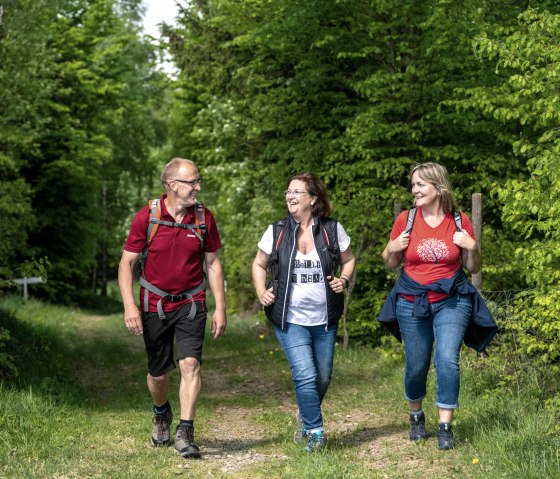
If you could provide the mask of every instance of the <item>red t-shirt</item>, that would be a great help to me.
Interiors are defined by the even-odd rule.
[[[171,294],[179,294],[188,289],[198,286],[203,278],[203,261],[205,252],[215,252],[222,247],[215,220],[211,212],[206,208],[205,215],[205,221],[207,228],[206,246],[204,252],[200,241],[192,231],[163,225],[159,226],[150,246],[144,268],[146,280],[158,288]],[[141,253],[146,243],[150,213],[150,209],[147,205],[137,213],[133,221],[124,249],[129,252],[136,253]],[[167,221],[176,222],[165,207],[164,196],[160,197],[161,219]],[[189,208],[181,223],[185,224],[195,223],[196,206]],[[164,311],[173,311],[178,309],[189,301],[173,303],[164,300],[162,302]],[[156,312],[159,296],[149,293],[149,312]],[[206,299],[205,292],[202,291],[193,296],[195,301]],[[141,288],[140,295],[141,310],[143,308],[144,288]]]
[[[404,270],[412,279],[421,284],[429,284],[443,278],[451,278],[461,267],[461,249],[452,242],[453,235],[456,231],[456,226],[452,214],[446,214],[441,224],[433,228],[426,223],[420,207],[416,214],[409,245],[404,252]],[[404,211],[397,217],[390,235],[392,241],[405,230],[406,226],[408,211]],[[462,227],[474,240],[475,238],[471,222],[465,214],[461,213]],[[431,303],[439,301],[448,297],[443,293],[428,291],[428,301]],[[401,295],[405,300],[414,301],[414,296]]]

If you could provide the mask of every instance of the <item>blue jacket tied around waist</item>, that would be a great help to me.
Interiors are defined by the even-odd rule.
[[[388,328],[392,335],[401,342],[402,338],[396,316],[396,302],[399,294],[414,295],[415,299],[413,309],[414,316],[424,318],[429,316],[429,305],[427,295],[428,291],[432,291],[451,295],[458,294],[470,296],[472,303],[472,315],[463,341],[466,345],[480,352],[485,350],[497,332],[497,327],[492,316],[479,292],[467,279],[461,268],[452,278],[444,278],[432,283],[423,285],[413,280],[403,271],[388,296],[377,319]]]

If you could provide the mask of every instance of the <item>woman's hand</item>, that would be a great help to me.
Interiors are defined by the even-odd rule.
[[[347,280],[343,278],[339,278],[330,276],[327,276],[327,281],[328,281],[331,288],[335,293],[341,293],[345,290],[344,289],[347,284]]]
[[[453,243],[461,248],[461,257],[463,265],[470,273],[474,274],[480,271],[482,262],[482,258],[475,239],[474,239],[464,230],[453,234]]]
[[[403,231],[398,237],[393,240],[389,240],[383,252],[383,259],[386,266],[390,268],[397,268],[400,264],[403,258],[403,252],[408,246],[410,242],[410,234]]]
[[[389,241],[386,248],[389,254],[399,253],[405,250],[408,246],[410,242],[410,234],[403,231],[398,237],[393,240]]]
[[[472,251],[476,249],[477,247],[476,241],[464,230],[460,231],[454,232],[453,239],[453,243],[462,249]]]
[[[260,303],[264,306],[269,306],[273,304],[275,302],[276,298],[273,293],[273,289],[272,287],[268,289],[259,297],[259,299]]]

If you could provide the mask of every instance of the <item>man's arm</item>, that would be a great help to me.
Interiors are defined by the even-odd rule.
[[[118,283],[123,301],[124,311],[124,320],[127,327],[131,332],[137,335],[141,335],[143,331],[141,318],[141,314],[135,302],[133,290],[134,274],[134,268],[142,253],[135,253],[124,251],[119,265],[118,276]]]
[[[210,253],[206,252],[205,257],[208,279],[215,301],[215,309],[212,320],[212,331],[215,339],[222,335],[226,328],[227,323],[226,312],[226,299],[223,272],[220,261],[216,252]]]

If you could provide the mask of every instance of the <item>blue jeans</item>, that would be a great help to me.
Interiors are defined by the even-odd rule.
[[[413,316],[413,303],[398,297],[396,308],[396,313],[404,344],[406,360],[404,384],[405,383],[405,398],[411,402],[420,402],[426,395],[426,384],[434,341],[435,339],[434,365],[436,370],[436,403],[439,408],[453,409],[457,408],[460,384],[459,355],[464,335],[471,317],[472,306],[470,297],[466,295],[454,295],[443,300],[429,305],[430,313],[428,317],[422,318]]]
[[[330,383],[334,356],[334,348],[338,326],[332,326],[327,331],[324,325],[316,326],[302,326],[291,323],[286,323],[284,331],[275,325],[275,333],[289,363],[295,388],[295,393],[300,415],[306,430],[323,427],[323,420],[321,410],[321,404]]]

